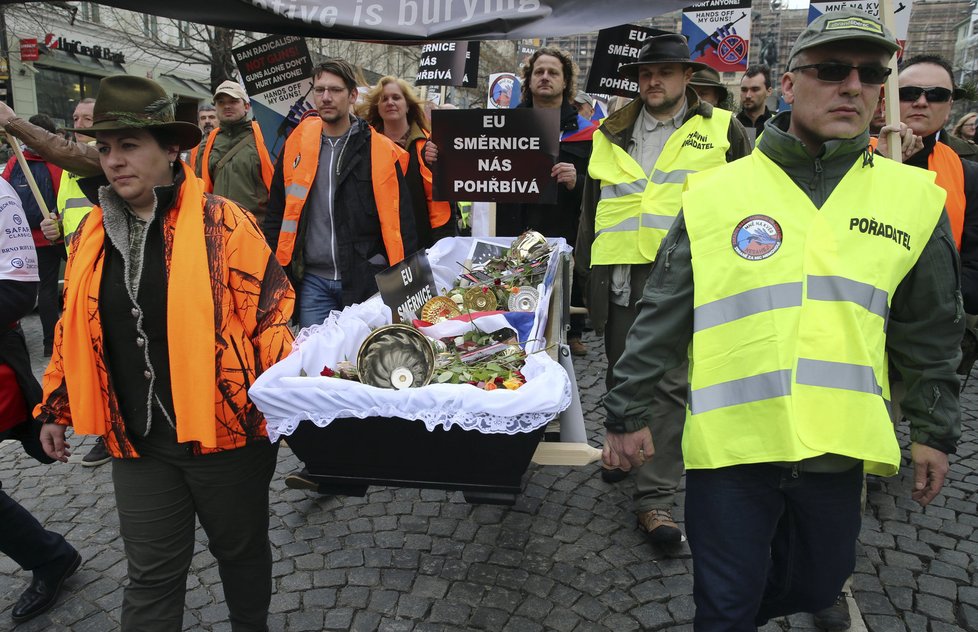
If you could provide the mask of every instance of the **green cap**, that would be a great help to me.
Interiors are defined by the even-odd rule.
[[[796,40],[789,54],[788,64],[789,70],[793,59],[801,51],[821,45],[846,41],[862,41],[876,45],[893,55],[900,47],[895,37],[879,20],[862,11],[847,8],[842,10],[826,12],[809,24]]]

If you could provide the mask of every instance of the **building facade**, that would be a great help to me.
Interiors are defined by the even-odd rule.
[[[195,122],[197,104],[211,99],[209,87],[210,67],[203,63],[194,63],[201,53],[174,22],[161,18],[114,9],[87,2],[75,3],[23,3],[4,7],[5,29],[9,66],[6,101],[21,115],[26,117],[38,112],[48,114],[60,124],[69,124],[74,107],[80,99],[96,97],[101,77],[118,74],[129,74],[148,77],[158,82],[169,92],[179,97],[177,117]],[[166,49],[155,50],[154,42],[173,44]]]

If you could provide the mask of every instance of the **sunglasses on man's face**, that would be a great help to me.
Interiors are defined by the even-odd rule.
[[[861,83],[878,85],[883,84],[891,72],[890,68],[879,66],[854,66],[846,64],[829,62],[796,66],[790,72],[812,69],[816,70],[816,78],[822,82],[839,83],[845,81],[853,70],[856,70]]]
[[[926,88],[914,86],[899,87],[899,99],[903,102],[916,102],[923,93],[927,102],[932,103],[941,103],[948,102],[951,98],[952,94],[952,90],[942,87],[938,87]]]

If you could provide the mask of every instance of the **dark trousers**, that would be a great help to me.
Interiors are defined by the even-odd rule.
[[[666,373],[662,380],[654,388],[653,412],[650,428],[655,449],[654,457],[636,470],[635,481],[634,508],[639,513],[654,509],[672,509],[675,497],[684,469],[681,445],[686,411],[686,397],[688,389],[688,363]],[[631,284],[630,299],[628,307],[610,304],[605,332],[605,347],[608,364],[606,376],[606,386],[609,391],[613,385],[613,368],[625,351],[628,333],[638,314],[637,303],[641,299],[652,264],[631,266]]]
[[[17,502],[0,489],[0,550],[25,570],[43,574],[47,566],[52,566],[55,570],[74,554],[74,549],[67,543],[62,535],[44,529],[35,517]]]
[[[586,326],[586,316],[582,314],[572,314],[569,319],[569,324],[567,336],[568,339],[581,338]],[[570,305],[577,307],[584,306],[583,288],[584,286],[583,282],[576,280],[572,281],[570,296]]]
[[[843,473],[810,473],[768,464],[757,464],[687,471],[685,518],[694,566],[695,631],[753,632],[771,618],[799,612],[815,612],[832,604],[855,567],[855,545],[861,523],[860,502],[863,475],[859,465]]]
[[[272,588],[270,543],[268,537],[269,485],[275,466],[277,447],[265,442],[205,456],[190,456],[185,446],[176,443],[174,431],[157,417],[149,437],[135,444],[142,455],[139,459],[113,459],[113,477],[121,530],[128,562],[128,584],[123,592],[122,631],[130,632],[178,631],[182,630],[187,575],[194,551],[195,515],[208,536],[210,552],[216,557],[230,616],[231,629],[237,632],[265,631]]]
[[[60,314],[59,277],[61,262],[66,255],[65,247],[61,244],[36,248],[38,260],[39,285],[38,300],[38,310],[41,322],[43,335],[43,343],[46,348],[53,344],[54,336],[54,329]]]

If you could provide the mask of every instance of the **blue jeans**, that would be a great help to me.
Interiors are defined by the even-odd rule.
[[[315,324],[322,324],[332,310],[341,310],[344,306],[342,295],[342,281],[330,279],[306,273],[301,282],[301,288],[299,293],[298,322],[300,329]]]
[[[686,527],[693,558],[695,615],[694,631],[754,632],[769,619],[797,612],[815,612],[832,604],[855,567],[855,544],[861,524],[862,466],[839,473],[809,473],[764,463],[707,470],[688,470],[685,509]]]

